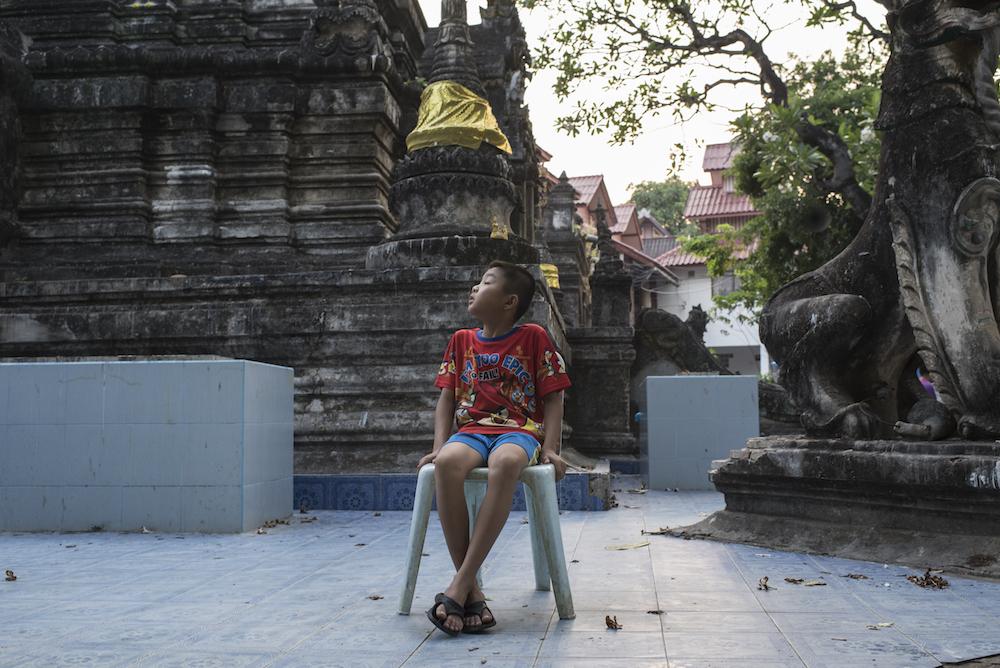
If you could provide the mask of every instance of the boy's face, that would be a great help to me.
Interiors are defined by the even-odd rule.
[[[518,299],[516,295],[506,293],[502,274],[498,268],[491,268],[485,272],[478,284],[472,287],[468,302],[468,313],[478,319],[493,319],[499,317],[509,310],[511,314],[515,313]]]

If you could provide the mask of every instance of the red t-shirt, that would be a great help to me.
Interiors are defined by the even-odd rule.
[[[484,338],[480,329],[457,330],[452,336],[445,351],[435,383],[436,387],[455,389],[456,417],[459,432],[489,434],[516,432],[528,433],[541,443],[544,437],[543,423],[544,409],[541,399],[552,392],[571,386],[564,360],[544,329],[539,325],[530,323],[517,326],[506,334],[491,338]]]

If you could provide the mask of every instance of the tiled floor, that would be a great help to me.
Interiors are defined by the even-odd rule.
[[[303,514],[263,535],[87,534],[0,534],[0,570],[15,570],[17,582],[0,582],[0,666],[38,665],[259,666],[661,666],[835,666],[918,667],[1000,653],[1000,584],[947,576],[952,586],[942,591],[923,590],[905,580],[911,569],[641,534],[641,530],[692,523],[722,504],[715,493],[621,493],[620,507],[610,512],[564,513],[562,523],[577,615],[575,620],[558,620],[550,593],[533,591],[528,531],[521,514],[513,514],[485,571],[486,589],[500,624],[490,634],[450,638],[433,629],[422,613],[449,577],[449,564],[438,526],[431,525],[412,615],[396,615],[409,513],[317,511],[318,522],[302,523]],[[785,577],[822,580],[826,585],[809,587],[784,582]],[[609,551],[606,546],[648,542],[648,547]],[[623,629],[607,630],[604,615],[615,615]],[[765,574],[775,589],[760,592],[756,584]],[[636,480],[620,479],[615,488],[635,488]]]

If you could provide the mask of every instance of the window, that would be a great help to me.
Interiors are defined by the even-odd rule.
[[[731,193],[735,191],[735,176],[724,176],[723,181],[723,190],[727,193]]]
[[[740,284],[739,280],[732,272],[728,272],[720,277],[716,277],[712,278],[712,296],[722,296],[727,295],[740,288]]]
[[[695,278],[696,274],[697,273],[693,270],[689,270],[687,274],[687,277],[690,278]]]

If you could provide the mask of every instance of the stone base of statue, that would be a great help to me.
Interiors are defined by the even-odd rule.
[[[726,508],[698,523],[675,531],[673,535],[746,543],[780,549],[910,565],[916,568],[937,568],[990,577],[1000,577],[1000,443],[951,440],[934,442],[906,441],[856,441],[784,436],[751,439],[743,450],[734,451],[729,459],[714,462],[710,476],[717,489],[725,494]]]

